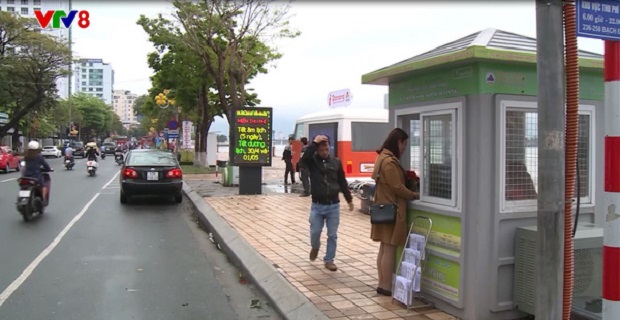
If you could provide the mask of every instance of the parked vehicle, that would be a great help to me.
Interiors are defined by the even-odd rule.
[[[44,183],[48,189],[48,195],[47,200],[45,200],[41,191],[42,187],[35,178],[22,177],[17,180],[20,187],[16,205],[18,211],[26,222],[30,221],[33,218],[44,213],[44,209],[48,206],[49,202],[51,183],[50,175],[44,171],[43,176]]]
[[[174,199],[176,203],[181,203],[183,198],[182,191],[182,170],[174,154],[165,151],[153,149],[134,149],[127,154],[126,159],[121,168],[120,183],[120,201],[123,205],[128,202],[129,197],[136,195],[174,195]]]
[[[85,158],[85,148],[83,142],[79,141],[73,141],[69,143],[69,144],[74,151],[73,152],[74,157],[78,157]]]
[[[16,171],[20,171],[21,169],[20,159],[19,159],[18,155],[14,154],[12,150],[7,146],[0,146],[0,168],[7,174],[11,169],[15,169]]]
[[[55,146],[44,146],[41,151],[41,155],[44,157],[51,157],[58,158],[62,156],[62,153],[60,149],[59,149]]]
[[[341,159],[343,168],[349,181],[360,180],[369,180],[374,168],[374,163],[377,156],[376,150],[380,147],[391,128],[388,121],[388,110],[376,108],[335,108],[306,115],[299,118],[296,123],[295,134],[296,141],[293,146],[294,163],[298,162],[301,151],[301,144],[298,140],[302,137],[307,137],[309,141],[319,134],[327,135],[330,139],[331,154]]]

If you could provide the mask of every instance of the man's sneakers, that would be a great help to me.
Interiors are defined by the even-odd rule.
[[[316,249],[311,249],[309,257],[310,261],[315,261],[318,255],[318,251],[320,250]]]
[[[325,264],[325,268],[331,271],[337,271],[337,266],[333,263],[335,262],[326,262]]]

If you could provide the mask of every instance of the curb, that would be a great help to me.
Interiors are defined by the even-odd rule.
[[[183,180],[183,190],[198,211],[198,217],[208,228],[227,256],[242,269],[265,296],[283,318],[295,320],[328,320],[329,318],[325,315],[304,295],[298,290],[265,258],[255,249],[224,219],[200,196]]]

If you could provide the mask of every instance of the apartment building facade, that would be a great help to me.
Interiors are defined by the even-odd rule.
[[[113,101],[113,108],[114,112],[118,115],[120,119],[123,124],[128,125],[133,125],[138,123],[138,120],[134,112],[134,103],[137,98],[137,94],[132,93],[128,90],[114,90]]]
[[[102,59],[81,59],[76,62],[74,69],[75,81],[75,89],[76,93],[81,92],[101,99],[112,108],[113,104],[114,76],[114,71],[110,63],[104,63]]]

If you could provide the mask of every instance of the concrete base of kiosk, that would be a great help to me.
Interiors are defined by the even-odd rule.
[[[258,166],[239,166],[239,195],[254,195],[262,193],[262,167]]]

